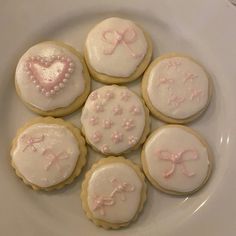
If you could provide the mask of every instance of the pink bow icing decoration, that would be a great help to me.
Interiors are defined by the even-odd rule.
[[[114,186],[115,187],[113,191],[112,191],[110,195],[111,197],[115,196],[116,193],[120,193],[121,197],[120,197],[123,202],[126,199],[125,194],[125,192],[133,192],[135,189],[136,188],[132,185],[125,182],[121,182],[115,178],[114,177],[111,181],[111,182]]]
[[[137,38],[137,34],[135,30],[132,28],[128,28],[123,31],[124,32],[120,32],[117,30],[108,30],[104,31],[102,35],[102,39],[108,44],[112,45],[113,46],[109,49],[106,49],[102,52],[106,55],[111,55],[116,50],[117,46],[121,44],[125,46],[128,50],[132,57],[133,56],[135,58],[142,56],[142,54],[136,54],[129,45],[135,42]]]
[[[51,149],[45,149],[43,153],[44,156],[46,156],[46,158],[48,161],[48,162],[45,166],[45,170],[47,170],[54,164],[59,171],[60,169],[59,161],[61,160],[68,159],[69,157],[69,155],[65,152],[60,152],[59,154],[55,154]]]
[[[115,200],[111,197],[95,196],[94,200],[94,204],[93,211],[99,210],[99,212],[102,216],[105,215],[105,206],[110,206],[114,204],[115,202]]]
[[[30,146],[33,152],[36,152],[37,150],[37,149],[34,144],[39,143],[41,143],[44,139],[45,138],[44,135],[42,135],[39,137],[34,137],[30,136],[28,137],[25,135],[23,135],[22,138],[25,142],[26,140],[26,144],[28,144],[24,147],[23,152],[25,152]]]
[[[94,205],[92,209],[94,211],[99,210],[99,212],[102,216],[105,215],[105,207],[114,205],[116,202],[116,201],[115,197],[119,192],[121,201],[125,201],[126,199],[125,192],[132,192],[135,190],[135,186],[132,185],[125,182],[121,182],[115,178],[112,178],[110,182],[112,183],[114,188],[112,192],[111,192],[109,196],[99,196],[97,194],[94,198]]]
[[[165,178],[170,178],[168,177],[172,176],[175,171],[177,165],[181,165],[182,169],[182,173],[186,176],[190,177],[195,175],[195,173],[193,172],[189,172],[186,167],[185,164],[186,161],[195,160],[199,158],[198,154],[196,150],[188,149],[174,153],[170,152],[167,150],[158,150],[157,153],[159,159],[166,161],[170,161],[172,164],[170,170],[165,171],[163,175],[164,175]]]

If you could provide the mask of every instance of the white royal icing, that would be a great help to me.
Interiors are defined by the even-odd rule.
[[[147,51],[147,43],[144,34],[141,29],[136,26],[132,21],[127,20],[113,17],[114,18],[109,18],[103,21],[94,27],[89,33],[86,42],[86,49],[88,54],[89,62],[94,69],[98,72],[113,76],[122,77],[128,77],[135,71],[137,67],[141,62],[145,55]]]
[[[19,135],[15,148],[12,155],[12,160],[17,170],[31,183],[41,187],[49,187],[57,184],[67,179],[72,173],[76,165],[80,151],[79,152],[78,143],[74,135],[65,127],[60,125],[52,124],[39,123],[31,126]]]
[[[95,218],[103,220],[112,223],[122,223],[130,221],[136,214],[140,204],[142,189],[142,183],[139,177],[133,169],[129,166],[123,163],[114,163],[110,164],[107,164],[95,170],[90,179],[88,185],[87,194],[88,192],[88,205],[90,210]]]
[[[20,91],[22,98],[28,103],[41,110],[46,111],[68,106],[78,97],[82,94],[85,88],[85,80],[82,71],[83,71],[83,67],[78,57],[66,48],[50,42],[43,42],[32,47],[22,56],[17,66],[15,76],[17,85]]]
[[[141,138],[145,125],[145,113],[143,105],[138,96],[125,87],[113,85],[111,86],[105,86],[96,90],[91,93],[86,102],[82,112],[81,121],[86,137],[90,143],[103,153],[108,154],[119,154],[136,145]]]
[[[152,105],[163,114],[173,118],[179,119],[183,119],[191,116],[195,114],[205,107],[207,103],[208,99],[208,80],[207,75],[203,69],[197,64],[188,58],[175,56],[177,57],[167,58],[162,60],[156,64],[150,72],[147,85],[147,90],[148,96],[151,101]]]
[[[146,142],[144,152],[148,171],[152,178],[162,187],[169,190],[184,192],[188,192],[192,191],[201,185],[206,177],[208,172],[209,164],[208,153],[207,149],[199,140],[196,136],[187,131],[182,128],[170,126],[168,127],[162,128]]]

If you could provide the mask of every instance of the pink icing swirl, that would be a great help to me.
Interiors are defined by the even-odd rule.
[[[118,106],[114,106],[113,109],[113,114],[116,115],[122,115],[123,111],[123,110],[120,105],[116,105]]]
[[[134,120],[130,118],[131,119],[125,119],[122,126],[123,126],[125,130],[129,131],[133,129],[135,127]]]
[[[157,153],[158,158],[165,161],[170,161],[172,165],[170,170],[164,172],[164,177],[167,178],[171,177],[175,171],[177,165],[181,165],[182,169],[182,173],[188,177],[191,177],[195,175],[195,173],[193,172],[189,172],[186,167],[185,164],[185,162],[191,160],[195,160],[199,158],[198,154],[196,150],[188,149],[174,153],[173,151],[173,153],[167,150],[158,150]]]

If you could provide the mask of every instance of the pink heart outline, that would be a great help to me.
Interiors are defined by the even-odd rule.
[[[67,82],[74,70],[74,63],[70,57],[61,55],[55,55],[48,57],[34,56],[30,57],[26,62],[25,66],[26,72],[30,79],[40,91],[40,92],[46,96],[50,96],[55,94],[56,92],[65,87],[65,83],[67,83]],[[36,64],[43,68],[51,69],[50,68],[54,63],[59,62],[63,64],[63,68],[60,72],[59,70],[57,77],[56,75],[54,79],[46,78],[42,77],[35,66]]]

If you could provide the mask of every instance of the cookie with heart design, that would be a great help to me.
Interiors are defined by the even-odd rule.
[[[169,53],[171,54],[166,54],[159,57],[152,62],[144,74],[142,82],[142,94],[145,101],[152,114],[156,117],[168,123],[175,123],[184,124],[192,121],[199,117],[207,108],[212,96],[212,82],[210,77],[202,65],[201,65],[192,58],[188,56],[177,53]]]
[[[63,116],[71,113],[80,107],[84,102],[90,90],[90,78],[85,64],[81,55],[73,48],[60,42],[48,41],[37,44],[30,48],[20,59],[16,69],[15,78],[16,91],[25,104],[33,111],[41,115],[48,116]]]
[[[150,62],[152,55],[152,43],[150,38],[146,32],[145,32],[132,21],[116,17],[112,17],[104,20],[95,26],[88,34],[85,45],[85,59],[91,74],[98,81],[108,84],[114,84],[112,83],[121,84],[136,80],[144,71]]]
[[[87,151],[84,138],[80,135],[80,130],[72,124],[61,119],[49,117],[45,117],[43,118],[37,118],[30,121],[19,129],[13,141],[11,149],[11,163],[17,174],[24,182],[26,184],[30,186],[35,190],[45,190],[47,191],[55,189],[59,189],[72,182],[80,173],[82,168],[86,162]]]

